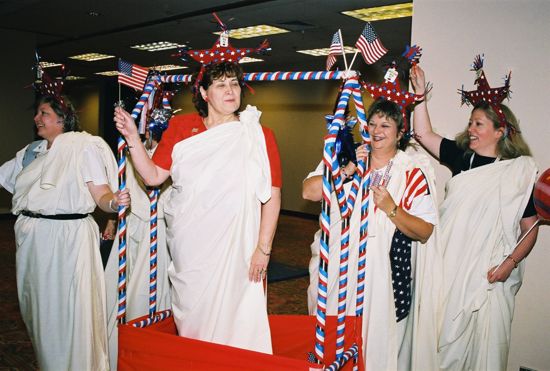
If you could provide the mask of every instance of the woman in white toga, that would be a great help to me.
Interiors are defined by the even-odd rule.
[[[99,229],[91,214],[97,206],[107,212],[115,212],[119,205],[129,205],[129,194],[116,192],[116,163],[110,148],[101,138],[79,131],[78,120],[73,107],[66,98],[47,96],[39,99],[34,120],[38,134],[43,140],[35,142],[18,152],[15,158],[0,167],[0,182],[4,188],[13,193],[13,213],[18,216],[15,226],[16,244],[16,263],[18,294],[21,313],[34,347],[40,368],[44,370],[103,370],[108,368],[105,304],[105,288],[99,246]]]
[[[121,109],[115,109],[115,121],[120,132],[127,140],[136,170],[148,185],[162,184],[170,175],[173,183],[165,203],[165,216],[167,224],[167,240],[172,259],[168,274],[172,284],[172,307],[179,335],[186,337],[268,353],[272,351],[265,296],[262,280],[265,276],[280,207],[280,167],[278,153],[272,132],[259,124],[260,112],[254,107],[249,107],[237,115],[241,103],[242,71],[237,63],[222,62],[206,66],[194,101],[199,114],[178,115],[172,119],[152,159],[147,156],[130,115]]]

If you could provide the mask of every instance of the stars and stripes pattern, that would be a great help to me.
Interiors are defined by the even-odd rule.
[[[429,189],[427,181],[425,176],[419,168],[414,169],[406,172],[406,188],[400,206],[406,210],[410,210],[414,199],[419,196],[429,194]]]
[[[119,72],[118,77],[118,83],[128,86],[137,90],[142,91],[149,73],[149,69],[135,64],[130,63],[119,58],[118,69]]]
[[[326,62],[326,70],[329,71],[335,63],[336,61],[336,55],[343,55],[343,47],[340,36],[338,30],[333,36]]]
[[[356,48],[358,48],[367,64],[373,64],[383,56],[389,51],[383,46],[380,40],[371,24],[368,21],[364,28],[355,45]]]

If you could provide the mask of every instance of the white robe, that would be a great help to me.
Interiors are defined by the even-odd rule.
[[[167,223],[167,239],[172,258],[169,274],[173,287],[172,304],[176,325],[181,336],[268,353],[272,351],[265,296],[262,283],[250,282],[248,278],[249,265],[258,240],[261,212],[261,203],[270,199],[271,181],[265,141],[259,121],[260,112],[250,106],[240,114],[240,121],[225,123],[176,144],[172,153],[173,163],[171,169],[173,187],[165,205],[165,215]]]
[[[513,251],[520,233],[519,223],[531,194],[536,175],[536,168],[532,158],[524,156],[511,160],[506,160],[483,166],[464,172],[454,177],[448,182],[446,197],[441,207],[441,243],[444,261],[444,312],[439,344],[440,367],[445,370],[506,370],[515,296],[521,284],[523,273],[523,264],[513,270],[507,281],[490,284],[487,280],[487,273],[490,268],[498,265]]]
[[[410,369],[422,371],[432,369],[436,363],[437,309],[439,297],[438,278],[441,274],[440,269],[440,260],[435,243],[437,235],[435,231],[425,245],[413,242],[411,254],[411,264],[416,271],[413,275],[413,298],[409,316],[397,323],[396,318],[389,253],[395,226],[385,214],[378,209],[375,213],[372,192],[369,196],[368,239],[366,253],[365,300],[363,316],[363,330],[364,356],[367,371],[378,371]],[[419,167],[424,174],[429,184],[435,214],[436,197],[435,193],[434,172],[426,156],[418,154],[409,154],[399,151],[394,158],[388,190],[396,202],[403,198],[406,184],[405,171]],[[338,304],[338,275],[339,267],[341,218],[334,193],[332,193],[331,211],[327,308],[327,314],[336,316]],[[350,220],[350,248],[348,264],[348,289],[346,299],[346,314],[355,315],[360,217],[360,194]],[[311,246],[312,256],[310,263],[310,285],[308,289],[308,303],[310,315],[314,315],[316,310],[320,231],[318,231]],[[420,312],[420,296],[431,295]],[[345,187],[349,187],[351,183],[347,183]]]
[[[99,229],[92,217],[73,220],[53,220],[19,215],[15,227],[17,249],[16,258],[18,293],[21,312],[35,350],[40,367],[44,370],[104,370],[109,368],[108,362],[105,305],[105,290],[99,246]],[[49,151],[40,155],[17,175],[13,200],[13,213],[18,214],[23,210],[44,214],[92,213],[96,205],[86,185],[90,180],[96,184],[108,184],[116,190],[116,163],[110,148],[101,138],[78,132],[69,132],[58,136]]]
[[[131,156],[127,157],[126,185],[131,195],[131,206],[126,218],[127,232],[127,260],[126,320],[130,320],[140,317],[149,313],[150,235],[150,201],[144,184],[132,165]],[[163,206],[167,188],[171,182],[167,181],[161,188],[161,192],[157,204],[157,275],[156,310],[161,311],[170,308],[170,285],[167,271],[170,261],[166,241],[166,226],[164,218]],[[118,336],[117,325],[118,303],[118,234],[114,241],[105,271],[107,306],[110,365],[112,370],[117,370]]]

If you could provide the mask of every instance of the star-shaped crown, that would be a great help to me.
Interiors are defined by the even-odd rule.
[[[504,86],[497,88],[491,88],[486,78],[483,70],[484,56],[482,55],[477,55],[474,60],[471,70],[476,72],[476,78],[475,83],[477,87],[476,90],[469,91],[465,91],[463,87],[458,91],[461,95],[461,103],[474,106],[480,102],[484,101],[490,104],[498,117],[502,127],[508,127],[509,125],[503,112],[501,106],[504,99],[508,99],[510,94],[510,84],[511,72],[506,75],[504,79]]]
[[[363,82],[362,85],[370,94],[375,100],[381,98],[394,102],[398,105],[403,115],[405,133],[409,133],[409,128],[408,121],[406,117],[406,111],[408,107],[424,99],[425,94],[420,95],[408,91],[401,88],[398,76],[397,66],[395,62],[392,62],[388,67],[384,79],[385,81],[381,85]],[[417,64],[423,50],[419,47],[415,45],[411,47],[407,46],[406,51],[401,55],[408,61],[411,66]]]

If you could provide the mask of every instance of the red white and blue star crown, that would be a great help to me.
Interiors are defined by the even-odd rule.
[[[388,67],[384,79],[385,81],[381,85],[363,82],[362,85],[370,94],[375,100],[381,98],[394,102],[398,105],[403,115],[404,123],[404,130],[406,134],[409,132],[409,127],[406,115],[407,108],[412,105],[423,100],[425,95],[416,94],[408,91],[401,88],[399,82],[396,62],[392,62]],[[418,63],[422,53],[422,49],[415,45],[411,47],[407,46],[405,51],[402,55],[408,62],[412,66]]]
[[[475,83],[477,86],[476,90],[470,91],[465,91],[463,87],[458,91],[461,95],[461,103],[464,104],[473,106],[483,101],[489,103],[497,115],[499,119],[501,127],[510,128],[510,125],[507,121],[502,109],[501,105],[504,99],[509,99],[510,93],[510,85],[511,71],[504,77],[504,86],[497,88],[491,88],[486,78],[483,70],[484,56],[482,55],[477,55],[474,60],[471,70],[476,72],[476,78]]]
[[[66,74],[65,66],[61,64],[61,76],[57,79],[52,77],[44,71],[40,64],[40,57],[36,51],[35,54],[36,62],[34,68],[35,72],[35,80],[32,86],[40,95],[52,97],[55,101],[59,103],[64,112],[68,111],[66,104],[63,99],[62,93]]]
[[[257,48],[234,48],[229,41],[229,31],[227,27],[214,12],[213,14],[221,30],[221,33],[218,39],[210,49],[192,50],[185,48],[180,49],[176,55],[186,62],[187,57],[189,57],[201,64],[201,68],[197,77],[195,84],[196,87],[202,79],[204,72],[205,66],[223,62],[232,62],[237,63],[243,58],[253,53],[264,54],[270,50],[269,43],[266,38]]]

